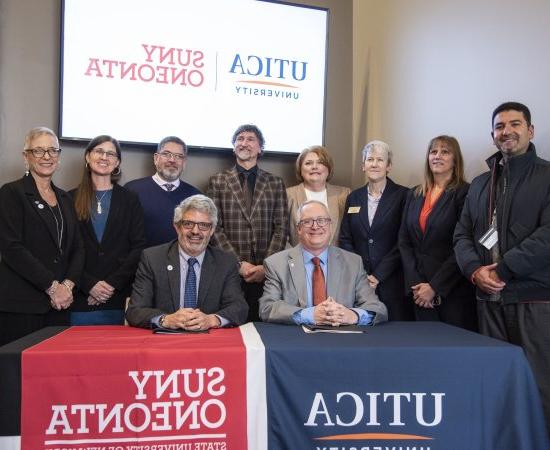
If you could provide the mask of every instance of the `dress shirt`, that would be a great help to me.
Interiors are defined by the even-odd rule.
[[[169,192],[167,188],[166,189],[166,184],[172,184],[173,186],[172,191],[176,190],[179,186],[180,184],[180,180],[179,178],[173,181],[169,182],[161,178],[158,174],[159,173],[155,173],[152,177],[153,181],[157,184],[164,190],[168,192]]]
[[[302,248],[304,264],[306,273],[307,307],[293,314],[293,319],[296,324],[315,325],[314,314],[314,309],[312,297],[312,281],[314,266],[312,259],[316,256]],[[374,315],[362,309],[356,308],[351,308],[358,316],[358,320],[357,325],[371,325]],[[325,282],[328,282],[328,247],[318,257],[321,261],[320,265],[325,278]]]
[[[237,172],[242,186],[242,178],[246,173],[248,176],[247,180],[248,182],[248,188],[252,198],[254,194],[255,184],[257,176],[258,166],[256,165],[248,170],[236,163]]]
[[[377,209],[385,188],[385,183],[384,186],[380,191],[380,195],[377,197],[373,196],[370,192],[370,190],[368,190],[368,215],[369,225],[373,226],[372,225],[372,222],[375,216]]]
[[[180,274],[180,308],[183,308],[184,302],[185,285],[187,274],[189,268],[188,259],[192,257],[185,252],[179,246]],[[193,267],[194,272],[195,270],[196,279],[197,297],[199,291],[201,270],[205,255],[205,250],[195,258],[198,262]],[[216,314],[220,321],[220,327],[223,327],[229,324],[229,321],[225,318]],[[150,320],[154,324],[159,327],[159,320],[161,316],[157,316]]]

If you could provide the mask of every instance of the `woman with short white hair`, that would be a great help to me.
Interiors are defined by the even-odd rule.
[[[380,299],[388,308],[388,320],[414,320],[412,304],[405,301],[403,273],[400,256],[397,246],[398,236],[404,206],[408,189],[393,182],[388,176],[392,166],[392,153],[388,144],[382,141],[375,140],[368,143],[364,148],[362,154],[362,168],[367,177],[367,183],[362,187],[352,192],[347,199],[341,227],[339,242],[340,247],[358,254],[362,257],[370,285],[374,288]]]

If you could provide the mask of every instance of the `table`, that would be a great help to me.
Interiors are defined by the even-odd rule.
[[[542,413],[539,394],[522,348],[438,322],[390,322],[369,329],[363,334],[334,335],[328,334],[305,335],[298,327],[284,327],[267,324],[256,325],[266,348],[266,362],[269,438],[269,449],[374,449],[487,450],[548,449],[548,437]]]
[[[391,322],[368,330],[361,334],[305,334],[299,327],[258,323],[241,327],[246,354],[246,406],[227,414],[246,415],[246,430],[236,429],[241,436],[225,450],[300,449],[376,450],[385,448],[427,450],[491,450],[549,450],[548,439],[537,389],[530,369],[521,348],[441,323]],[[1,376],[0,381],[0,446],[1,450],[19,448],[19,429],[13,418],[18,412],[17,399],[5,401],[6,392],[17,392],[20,373],[18,362],[21,349],[56,333],[61,329],[46,329],[0,349]],[[114,327],[119,339],[124,340],[132,332],[149,333],[145,330]],[[165,336],[172,342],[185,342],[186,336]],[[185,361],[185,347],[174,351]],[[205,343],[217,336],[213,334],[200,337]],[[135,354],[151,351],[144,347]],[[94,397],[94,392],[87,392],[86,398]],[[120,449],[131,449],[126,442]],[[217,330],[219,337],[227,330]]]

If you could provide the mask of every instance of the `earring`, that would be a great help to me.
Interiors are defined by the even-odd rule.
[[[89,167],[88,161],[86,161],[85,164],[85,168],[88,169]]]
[[[25,164],[25,176],[29,176],[30,173],[29,166],[26,162]]]
[[[120,175],[121,171],[120,166],[117,166],[111,173],[112,176],[116,176]]]

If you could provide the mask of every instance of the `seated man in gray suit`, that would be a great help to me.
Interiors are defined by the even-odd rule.
[[[291,324],[328,325],[336,326],[352,324],[363,325],[373,325],[387,320],[387,310],[370,286],[360,256],[336,247],[329,245],[332,234],[332,226],[329,212],[322,202],[312,200],[304,203],[298,208],[296,221],[299,244],[294,248],[277,253],[267,258],[264,262],[266,277],[263,295],[260,299],[260,315],[263,321]]]
[[[173,223],[178,239],[171,242],[144,250],[136,275],[126,317],[129,325],[147,328],[152,327],[161,327],[173,329],[202,330],[226,326],[239,325],[246,321],[248,306],[242,294],[237,260],[233,255],[215,248],[207,247],[216,226],[217,218],[217,209],[212,200],[203,195],[195,195],[185,199],[175,208]]]

